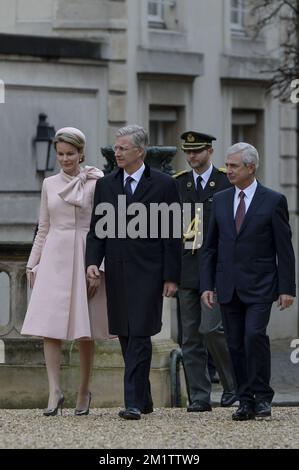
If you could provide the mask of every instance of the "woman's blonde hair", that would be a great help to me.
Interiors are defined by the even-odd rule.
[[[56,150],[56,146],[58,142],[64,142],[68,143],[72,145],[78,149],[79,153],[81,153],[80,163],[82,163],[85,159],[84,150],[86,141],[84,133],[78,129],[73,127],[65,127],[58,130],[55,135],[54,142],[53,140],[55,150]]]

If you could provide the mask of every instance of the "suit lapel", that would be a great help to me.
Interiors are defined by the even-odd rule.
[[[196,203],[198,198],[197,195],[194,180],[193,173],[194,172],[190,171],[187,176],[187,181],[185,182],[186,186],[186,191],[190,202]]]
[[[232,230],[235,236],[237,235],[235,224],[234,215],[234,201],[235,189],[233,186],[227,193],[226,209],[227,213],[227,218],[228,224],[231,228],[232,226]]]
[[[150,167],[147,165],[145,165],[145,169],[141,178],[133,194],[130,203],[135,202],[141,199],[146,191],[151,187],[152,180]],[[115,172],[113,182],[111,186],[116,197],[119,195],[124,195],[124,188],[123,184],[124,174],[123,169],[118,168]]]
[[[193,171],[189,171],[186,186],[187,184],[187,192],[190,200],[195,203],[200,202],[204,202],[210,198],[213,198],[214,193],[218,191],[218,180],[217,182],[218,177],[217,172],[214,166],[209,179],[206,184],[199,202],[198,195],[196,189],[193,175]]]
[[[113,182],[113,184],[111,184],[112,189],[116,196],[124,194],[123,181],[123,169],[119,169],[121,168],[115,170],[114,179],[112,180]]]
[[[210,176],[204,189],[203,194],[202,202],[203,202],[210,198],[213,198],[214,193],[218,191],[218,175],[216,170],[214,166]]]
[[[263,195],[265,191],[263,186],[259,183],[258,184],[256,190],[250,205],[247,211],[242,225],[240,229],[239,235],[241,234],[248,224],[248,222],[250,218],[256,211],[259,208],[263,201]]]
[[[152,185],[152,180],[150,167],[146,164],[145,165],[145,169],[139,182],[133,194],[132,198],[132,202],[136,202],[141,200],[144,195]]]

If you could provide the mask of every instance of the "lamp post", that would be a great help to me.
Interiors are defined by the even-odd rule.
[[[56,157],[55,154],[55,150],[52,144],[55,133],[55,128],[49,125],[47,121],[47,115],[43,113],[39,113],[39,120],[37,128],[37,133],[35,138],[33,142],[35,150],[36,156],[36,171],[39,172],[53,171],[55,166]]]

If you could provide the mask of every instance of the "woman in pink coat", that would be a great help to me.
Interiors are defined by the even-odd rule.
[[[47,416],[56,415],[59,407],[62,409],[64,397],[60,387],[60,370],[61,340],[79,340],[81,378],[75,411],[76,415],[88,414],[91,397],[89,389],[94,353],[94,339],[103,339],[108,337],[108,327],[106,306],[105,282],[103,272],[96,285],[87,285],[85,273],[85,256],[86,236],[89,230],[96,180],[104,174],[94,167],[79,168],[84,159],[85,135],[76,128],[67,127],[59,130],[55,136],[54,143],[61,171],[57,175],[45,178],[42,189],[40,214],[38,230],[27,265],[26,273],[29,285],[33,289],[22,330],[22,334],[44,337],[44,352],[49,384],[49,395],[48,408],[43,414]]]

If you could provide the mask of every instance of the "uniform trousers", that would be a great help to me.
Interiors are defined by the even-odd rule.
[[[222,319],[219,304],[216,304],[212,310],[208,309],[201,301],[199,292],[195,289],[179,289],[179,296],[182,330],[182,347],[183,361],[188,384],[189,393],[191,402],[197,400],[203,403],[210,403],[211,383],[208,372],[208,354],[207,349],[209,349],[220,377],[225,392],[234,392],[235,386],[231,360],[222,324]]]

